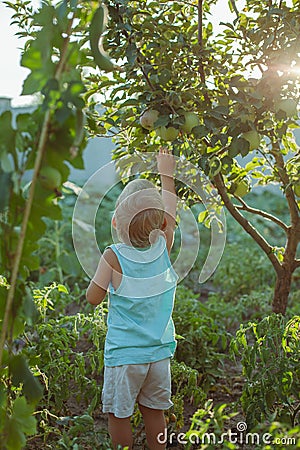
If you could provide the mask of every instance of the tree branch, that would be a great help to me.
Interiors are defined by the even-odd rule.
[[[239,17],[239,12],[236,5],[235,0],[230,0],[230,5],[231,3],[232,8],[234,11],[238,19]]]
[[[240,14],[238,8],[237,8],[235,0],[229,0],[232,7],[236,15],[237,20],[239,20]],[[242,34],[245,40],[249,42],[249,40],[247,36],[247,34],[245,30],[242,30]],[[264,71],[260,63],[257,63],[257,65],[262,74]]]
[[[287,235],[288,231],[288,226],[283,222],[275,216],[265,211],[261,210],[251,207],[244,202],[245,201],[240,198],[237,199],[241,202],[241,205],[235,205],[236,209],[244,210],[253,214],[259,215],[275,223],[281,227]]]
[[[205,74],[203,64],[203,0],[198,0],[198,42],[200,49],[199,64],[198,69],[200,77],[201,82],[205,85],[206,80],[205,78]],[[205,91],[203,95],[207,103],[209,103],[209,97],[207,92]]]
[[[280,19],[280,15],[279,14],[277,20],[274,30],[274,35],[272,45],[272,49],[275,50],[274,45],[274,43],[277,37],[277,34],[281,18]],[[282,7],[282,0],[280,0],[278,7],[278,9],[281,9]]]
[[[203,0],[198,0],[198,42],[200,49],[199,66],[199,70],[200,78],[202,83],[205,83],[205,75],[203,67],[203,59],[201,54],[203,50],[203,30],[202,32],[203,26]]]
[[[296,259],[294,265],[294,269],[298,269],[296,268],[300,267],[300,259]]]
[[[146,81],[148,85],[152,91],[155,91],[155,88],[152,83],[150,79],[145,71],[145,70],[139,57],[137,57],[137,61],[140,68]],[[140,55],[141,53],[137,47],[137,50]]]
[[[124,29],[123,28],[122,32],[130,44],[134,43],[138,56],[137,54],[136,60],[138,64],[138,65],[141,70],[146,81],[148,85],[152,91],[155,91],[155,87],[153,85],[144,68],[141,60],[141,56],[144,57],[144,56],[141,51],[137,46],[131,35]],[[124,21],[122,16],[119,12],[119,6],[118,9],[118,16],[120,20],[121,23],[124,24]]]
[[[292,188],[290,184],[290,180],[288,175],[286,171],[284,160],[282,154],[280,150],[279,144],[277,141],[273,144],[272,155],[274,156],[276,165],[278,169],[278,174],[282,182],[285,189],[285,195],[287,199],[290,214],[291,222],[292,226],[297,227],[299,223],[299,210],[296,202],[294,193]]]
[[[233,203],[231,202],[226,189],[223,178],[220,173],[213,178],[214,182],[223,201],[225,206],[229,212],[234,218],[262,249],[272,264],[277,274],[278,273],[282,272],[282,267],[278,259],[273,251],[273,248],[257,230],[253,226],[239,211]]]

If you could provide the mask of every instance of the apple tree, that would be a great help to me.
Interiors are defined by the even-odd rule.
[[[270,261],[276,274],[273,303],[273,312],[285,314],[293,274],[300,264],[297,254],[300,232],[299,208],[300,158],[292,130],[299,127],[298,110],[300,66],[299,51],[300,29],[300,0],[249,0],[245,3],[231,0],[227,2],[198,0],[154,1],[104,0],[104,8],[108,13],[107,30],[101,29],[97,37],[113,62],[108,69],[99,65],[99,70],[89,74],[86,85],[90,99],[88,123],[91,134],[114,136],[116,143],[115,158],[138,151],[156,151],[159,144],[171,145],[177,156],[182,155],[207,175],[217,190],[223,204],[232,216],[253,239]],[[255,208],[249,205],[245,196],[255,184],[266,188],[270,183],[279,186],[285,199],[290,219],[285,223],[270,212]],[[251,222],[252,215],[279,228],[285,236],[285,247],[278,248]],[[221,24],[217,31],[213,13],[218,8],[227,9],[233,21]],[[100,93],[104,112],[99,114],[93,94]]]

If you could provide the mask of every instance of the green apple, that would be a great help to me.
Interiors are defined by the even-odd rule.
[[[294,192],[297,197],[300,197],[300,184],[295,184],[293,187]]]
[[[142,115],[140,117],[140,123],[144,129],[151,130],[154,128],[154,124],[157,120],[159,116],[159,111],[153,109],[149,109],[145,111],[144,111]]]
[[[261,140],[260,136],[258,132],[254,130],[250,130],[250,131],[243,133],[242,134],[242,138],[243,138],[249,142],[249,150],[251,151],[258,148],[260,144],[260,140]]]
[[[162,139],[166,141],[173,141],[177,138],[179,134],[179,130],[171,126],[172,127],[168,127],[162,126],[156,129],[156,134]]]
[[[192,130],[194,127],[199,125],[199,119],[197,115],[193,112],[184,112],[183,114],[185,118],[185,122],[184,123],[181,127],[181,129],[185,132],[189,134]]]
[[[297,103],[295,100],[291,99],[283,99],[278,102],[275,104],[276,112],[280,111],[280,110],[285,112],[287,117],[293,117],[298,115],[297,108]]]
[[[48,166],[43,166],[45,167],[42,167],[39,173],[39,177],[40,183],[42,187],[48,190],[54,190],[58,188],[61,184],[62,180],[60,172],[56,169],[52,167]]]
[[[242,180],[238,182],[234,191],[234,195],[238,197],[242,197],[246,195],[249,191],[250,190],[248,182],[246,180]]]

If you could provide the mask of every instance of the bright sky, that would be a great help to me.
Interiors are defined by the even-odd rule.
[[[4,5],[2,0],[0,0],[0,42],[1,40],[0,53],[1,68],[0,75],[0,97],[8,97],[14,99],[14,101],[21,95],[22,85],[29,72],[28,70],[20,66],[21,48],[23,45],[24,41],[15,36],[15,32],[19,31],[16,25],[10,25],[11,21],[12,10]],[[36,6],[39,4],[39,0],[33,0],[31,5]],[[28,102],[28,99],[24,98],[24,103]],[[17,103],[23,103],[20,98]]]

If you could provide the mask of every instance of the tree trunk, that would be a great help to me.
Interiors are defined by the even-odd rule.
[[[292,279],[292,275],[293,271],[292,268],[285,268],[281,273],[277,273],[276,281],[275,286],[272,306],[273,312],[278,314],[280,313],[285,315],[291,286]]]

